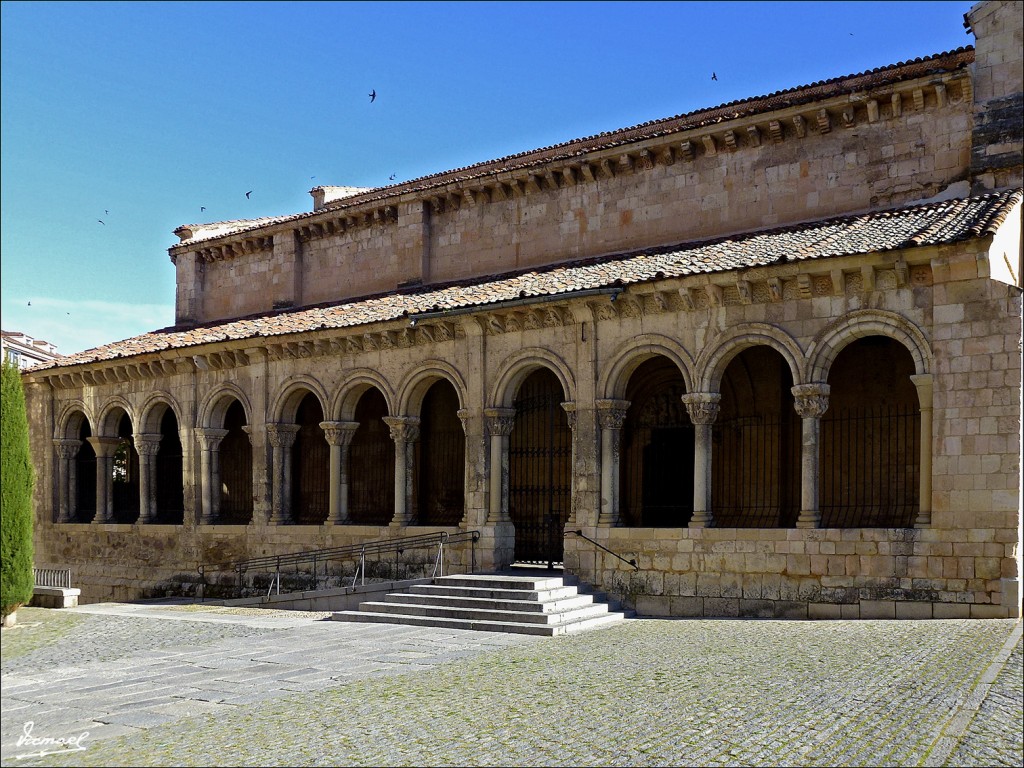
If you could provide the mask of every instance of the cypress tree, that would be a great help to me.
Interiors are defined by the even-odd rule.
[[[28,425],[24,392],[20,373],[17,367],[5,360],[0,371],[0,602],[5,625],[8,616],[31,599],[33,592],[33,514],[32,495],[34,475],[30,457]]]

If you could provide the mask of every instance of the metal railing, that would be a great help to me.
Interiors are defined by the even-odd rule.
[[[71,588],[71,569],[43,568],[37,568],[33,567],[33,572],[34,586],[41,587],[66,588]]]
[[[580,530],[573,530],[564,532],[563,536],[574,535],[587,541],[595,545],[595,546],[634,568],[637,571],[639,571],[639,567],[635,559],[627,559],[609,549],[593,539],[587,536]]]
[[[210,575],[217,573],[233,573],[238,597],[244,596],[246,575],[270,575],[267,595],[280,594],[282,571],[292,569],[298,574],[301,569],[307,579],[311,579],[313,591],[329,581],[329,567],[331,563],[353,563],[354,567],[350,579],[350,586],[366,585],[368,563],[386,564],[392,568],[390,580],[394,580],[400,571],[402,554],[417,550],[438,550],[420,565],[431,566],[430,578],[444,575],[444,548],[455,543],[470,541],[470,572],[476,571],[475,543],[480,539],[480,531],[452,533],[443,532],[372,541],[339,547],[260,557],[244,560],[199,565],[200,599],[205,599]],[[394,560],[384,561],[380,556],[394,554]],[[347,573],[343,580],[349,581]]]

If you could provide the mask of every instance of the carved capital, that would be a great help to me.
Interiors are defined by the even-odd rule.
[[[319,425],[324,431],[326,440],[331,446],[336,445],[344,447],[350,445],[356,431],[360,427],[360,422],[323,421]]]
[[[828,410],[830,388],[828,384],[820,383],[812,383],[793,386],[791,390],[794,397],[794,406],[800,418],[819,418]]]
[[[116,437],[88,437],[86,439],[93,448],[95,453],[98,458],[108,458],[113,456],[121,442],[121,439]]]
[[[468,426],[468,421],[471,415],[471,410],[463,408],[457,411],[457,415],[460,420],[464,433],[467,434]]]
[[[135,434],[133,440],[136,450],[140,456],[153,456],[157,454],[159,450],[159,444],[162,439],[163,435],[159,434]]]
[[[598,412],[599,422],[602,429],[611,429],[618,430],[622,429],[630,402],[622,400],[605,399],[596,401]]]
[[[292,447],[295,441],[298,432],[301,427],[297,424],[267,423],[266,428],[271,445],[276,448],[288,449]]]
[[[577,421],[577,407],[575,401],[567,401],[560,404],[567,416],[567,421],[570,428],[573,432],[575,432]]]
[[[489,434],[493,436],[506,436],[510,435],[514,427],[515,421],[515,409],[511,408],[488,408],[483,411],[485,417]]]
[[[420,419],[417,417],[393,417],[389,416],[382,419],[389,428],[392,439],[397,443],[411,443],[419,439]]]
[[[228,433],[227,429],[198,428],[195,431],[197,438],[199,439],[202,450],[207,450],[214,451],[218,450],[220,443]]]
[[[682,395],[681,398],[692,422],[696,425],[711,425],[716,420],[720,409],[721,393],[690,393]]]
[[[52,441],[60,459],[66,460],[73,459],[77,454],[82,444],[82,440],[74,439],[59,438]]]

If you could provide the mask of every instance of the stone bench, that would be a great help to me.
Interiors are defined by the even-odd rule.
[[[30,605],[34,607],[51,608],[72,608],[77,607],[81,590],[77,588],[63,587],[34,586],[32,599]]]

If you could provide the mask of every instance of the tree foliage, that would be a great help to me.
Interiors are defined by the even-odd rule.
[[[15,611],[19,606],[28,603],[33,594],[33,519],[32,496],[34,477],[30,456],[28,424],[25,399],[21,376],[17,367],[4,360],[0,374],[0,589],[3,617]]]

